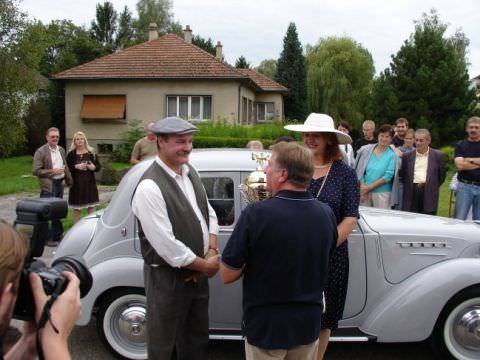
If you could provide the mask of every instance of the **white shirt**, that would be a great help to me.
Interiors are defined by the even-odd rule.
[[[427,172],[428,166],[428,162],[429,148],[428,148],[426,153],[422,154],[417,151],[416,154],[415,162],[414,167],[414,177],[413,182],[416,183],[425,183],[426,181]]]
[[[65,168],[64,164],[63,159],[61,155],[59,146],[58,146],[54,149],[49,146],[52,164],[52,169],[61,168]],[[64,178],[64,174],[59,175],[53,176],[53,179],[62,179]]]
[[[172,267],[185,267],[194,261],[196,257],[192,250],[174,236],[172,226],[168,216],[166,205],[164,198],[156,183],[150,179],[145,179],[139,183],[132,201],[132,211],[140,220],[146,237],[157,253]],[[209,242],[209,233],[217,235],[218,231],[217,215],[208,202],[209,230],[207,224],[202,215],[197,203],[193,186],[188,176],[189,169],[187,165],[182,165],[182,175],[178,175],[171,169],[157,156],[155,160],[177,183],[191,205],[200,222],[203,234],[204,249],[204,253],[208,252]]]

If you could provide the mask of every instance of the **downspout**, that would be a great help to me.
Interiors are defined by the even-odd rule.
[[[239,84],[238,89],[238,98],[237,115],[237,124],[235,125],[239,125],[241,123],[240,119],[240,115],[241,97],[241,84]]]

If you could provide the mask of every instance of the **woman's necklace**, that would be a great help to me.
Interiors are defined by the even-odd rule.
[[[323,169],[331,166],[332,164],[332,162],[329,162],[329,163],[322,165],[314,165],[314,168],[317,169]]]
[[[326,182],[331,169],[332,162],[330,162],[330,163],[326,165],[330,166],[323,180],[319,190],[315,198],[318,199],[319,199],[320,196]],[[324,164],[323,166],[325,166]]]

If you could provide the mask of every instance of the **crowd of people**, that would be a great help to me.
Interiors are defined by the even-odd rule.
[[[149,359],[191,359],[208,359],[208,279],[218,272],[226,285],[243,277],[243,329],[246,359],[323,359],[331,332],[336,329],[343,313],[348,283],[348,237],[357,224],[360,204],[388,209],[392,208],[426,214],[436,214],[440,187],[446,176],[445,157],[441,151],[431,148],[431,133],[426,129],[409,129],[408,119],[398,118],[394,126],[382,124],[375,135],[375,123],[369,119],[362,124],[363,137],[353,142],[349,134],[351,126],[343,120],[336,128],[330,115],[312,113],[303,124],[285,126],[287,130],[301,133],[303,145],[286,136],[272,146],[267,168],[267,189],[273,196],[269,199],[248,205],[240,216],[220,259],[217,242],[218,224],[215,212],[209,203],[199,175],[189,161],[197,126],[179,118],[171,117],[146,125],[147,136],[139,140],[132,154],[132,164],[154,155],[155,160],[144,173],[135,190],[131,205],[138,224],[149,320],[147,324],[147,346]],[[46,134],[47,143],[35,152],[32,171],[39,179],[42,197],[63,197],[64,185],[70,185],[69,204],[77,221],[82,208],[92,211],[99,199],[94,174],[101,166],[84,133],[75,132],[68,155],[58,144],[59,130],[51,127]],[[465,219],[470,209],[475,220],[480,220],[480,117],[471,117],[466,124],[467,138],[455,145],[455,165],[457,172],[455,218]],[[25,241],[8,225],[0,223],[0,261],[1,287],[0,308],[2,336],[10,321],[20,272],[25,256]],[[68,358],[66,339],[79,312],[78,279],[70,273],[64,273],[70,283],[52,309],[52,320],[64,330],[59,334],[51,329],[53,322],[42,331],[39,342],[50,344]],[[6,358],[14,358],[14,354],[35,357],[37,349],[31,337],[36,331],[34,323],[26,325],[22,338],[7,354]],[[35,275],[30,276],[38,313],[46,299]],[[61,223],[53,223],[49,238],[53,241],[61,239]],[[248,146],[256,151],[262,148],[253,141]],[[65,315],[66,306],[75,310]]]

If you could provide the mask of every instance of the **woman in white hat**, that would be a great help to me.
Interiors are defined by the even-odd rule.
[[[302,125],[288,125],[284,127],[288,130],[301,132],[306,146],[312,151],[314,158],[314,174],[309,189],[314,197],[330,206],[336,216],[338,233],[337,247],[330,261],[328,280],[325,290],[326,302],[326,313],[322,315],[319,343],[318,359],[322,359],[326,350],[331,331],[336,329],[343,313],[348,283],[348,268],[349,264],[347,238],[356,225],[359,214],[358,210],[360,197],[358,180],[353,169],[344,162],[342,153],[338,144],[350,144],[352,141],[349,135],[335,129],[334,122],[330,116],[325,114],[311,113]]]

